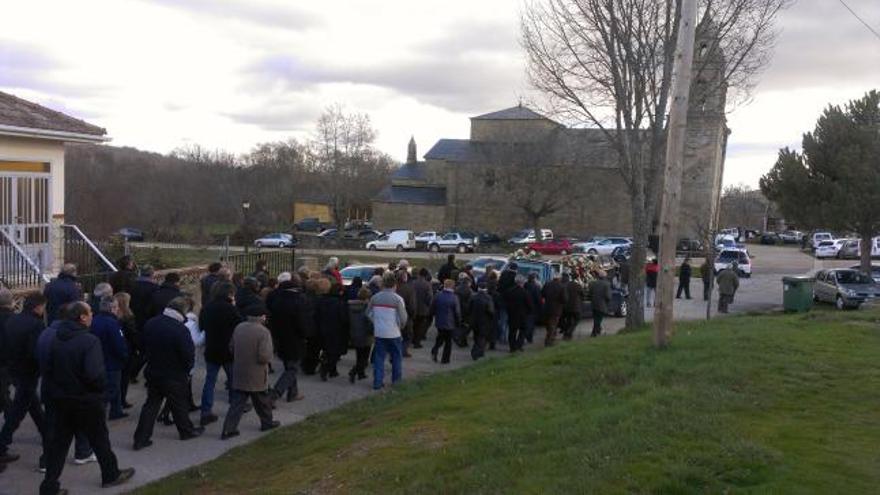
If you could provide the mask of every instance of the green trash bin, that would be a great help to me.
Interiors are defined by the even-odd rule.
[[[782,277],[784,295],[783,300],[784,310],[787,312],[802,312],[811,311],[813,304],[813,288],[814,278],[805,276]]]

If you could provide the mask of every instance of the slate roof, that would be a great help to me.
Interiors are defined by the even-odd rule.
[[[34,103],[22,99],[7,93],[0,92],[0,125],[12,126],[33,129],[65,132],[95,136],[97,138],[106,135],[106,130],[83,121]]]
[[[466,139],[440,139],[425,155],[425,159],[442,160],[453,162],[480,162],[484,157],[480,153],[475,143]]]
[[[401,186],[394,185],[385,188],[376,199],[377,202],[419,205],[442,206],[446,204],[446,188],[442,187],[423,187]]]
[[[521,105],[471,118],[474,120],[550,120],[544,116],[522,105]]]
[[[425,180],[426,178],[424,170],[423,163],[408,163],[399,167],[392,175],[392,180]]]

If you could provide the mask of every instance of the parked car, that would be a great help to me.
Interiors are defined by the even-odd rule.
[[[825,241],[834,240],[833,235],[829,232],[814,232],[810,237],[810,245],[813,250],[817,248],[820,242]]]
[[[468,237],[466,234],[454,232],[445,234],[436,240],[428,242],[427,249],[432,252],[447,251],[449,250],[461,253],[472,252],[475,247],[475,241],[473,236]]]
[[[483,245],[489,245],[501,243],[502,239],[496,234],[490,233],[479,233],[477,239],[478,237],[478,244]]]
[[[837,309],[858,308],[862,304],[880,297],[880,286],[870,277],[856,270],[848,269],[834,269],[832,270],[823,270],[817,273],[814,288],[814,297],[815,301],[834,303]]]
[[[345,231],[354,230],[373,230],[373,226],[372,222],[364,220],[350,220],[345,223],[343,227]]]
[[[347,286],[351,285],[352,281],[355,277],[360,277],[363,281],[365,285],[367,284],[377,268],[383,267],[383,265],[352,265],[339,270],[343,280],[343,285]]]
[[[714,268],[716,274],[729,267],[732,262],[737,262],[738,266],[738,274],[743,277],[750,278],[752,273],[752,268],[751,259],[746,249],[725,249],[720,251],[715,261]]]
[[[337,238],[338,234],[338,228],[329,228],[320,232],[317,237],[324,239],[333,239]]]
[[[632,245],[632,240],[624,237],[605,237],[601,238],[595,238],[589,241],[574,244],[576,252],[591,254],[610,255],[616,247]]]
[[[841,248],[838,257],[842,259],[860,259],[861,253],[861,239],[849,239]],[[873,237],[871,245],[871,257],[873,258],[880,257],[880,237]]]
[[[779,244],[783,242],[779,234],[775,232],[763,232],[760,237],[760,244],[765,245],[774,245]]]
[[[790,230],[786,230],[778,234],[783,243],[788,244],[796,244],[800,243],[804,235],[804,232]]]
[[[871,276],[875,283],[880,284],[880,265],[871,265]],[[861,271],[861,265],[855,265],[849,268],[851,269]]]
[[[145,240],[144,232],[142,230],[128,227],[124,227],[118,230],[119,237],[120,236],[127,241],[142,242]]]
[[[816,258],[837,258],[841,248],[846,243],[847,239],[837,239],[835,240],[827,240],[819,242],[816,248],[814,254]]]
[[[381,236],[383,234],[381,232],[371,229],[356,229],[347,231],[344,235],[345,240],[346,239],[373,240]]]
[[[329,224],[322,222],[316,217],[311,217],[309,218],[305,218],[293,224],[297,230],[302,231],[320,232],[328,228]]]
[[[271,233],[255,240],[254,239],[253,245],[258,248],[265,247],[272,247],[283,248],[296,246],[297,241],[293,235],[284,233]]]
[[[479,257],[467,263],[471,265],[474,276],[477,278],[485,274],[487,265],[493,265],[495,269],[499,270],[508,263],[508,258],[494,257]]]
[[[526,245],[537,241],[536,240],[534,229],[524,229],[516,234],[508,240],[508,244],[521,245]],[[546,229],[541,229],[543,239],[545,240],[554,238],[552,230]]]
[[[552,239],[528,244],[527,249],[545,255],[566,255],[574,252],[574,246],[568,239],[559,239],[557,240]]]
[[[413,232],[408,230],[397,230],[387,234],[383,235],[377,239],[366,243],[366,249],[373,251],[378,250],[394,250],[399,251],[412,250],[416,248],[415,236]]]
[[[701,253],[703,250],[703,243],[699,239],[683,238],[679,240],[679,241],[676,247],[676,254],[687,256],[692,255],[696,253]]]
[[[612,251],[611,255],[612,259],[617,260],[629,260],[632,255],[632,246],[618,246]]]
[[[716,250],[720,252],[725,249],[737,249],[738,246],[734,237],[729,235],[720,235],[716,237],[715,243],[716,245]]]

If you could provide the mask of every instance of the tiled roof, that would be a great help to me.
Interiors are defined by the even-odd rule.
[[[514,107],[478,116],[472,118],[475,120],[548,120],[546,117],[526,107],[520,105]]]
[[[425,180],[426,178],[423,165],[422,163],[408,163],[399,167],[392,175],[392,180]]]
[[[387,203],[442,206],[446,204],[446,188],[440,187],[424,187],[398,186],[390,186],[383,190],[376,199],[376,201]]]
[[[482,161],[483,157],[479,152],[475,143],[469,140],[455,139],[440,139],[425,155],[425,159],[438,160],[443,160],[453,162],[478,162]]]
[[[99,137],[106,135],[106,130],[67,115],[19,98],[7,93],[0,92],[0,125],[12,126],[33,129],[65,132],[89,135]]]

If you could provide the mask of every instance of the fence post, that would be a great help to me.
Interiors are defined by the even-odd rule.
[[[226,235],[224,240],[223,259],[222,261],[228,261],[229,255],[229,247],[230,239],[228,235]]]
[[[290,270],[291,273],[294,273],[296,269],[296,263],[295,265],[296,259],[296,254],[295,256],[296,249],[295,247],[291,247],[291,251]]]

